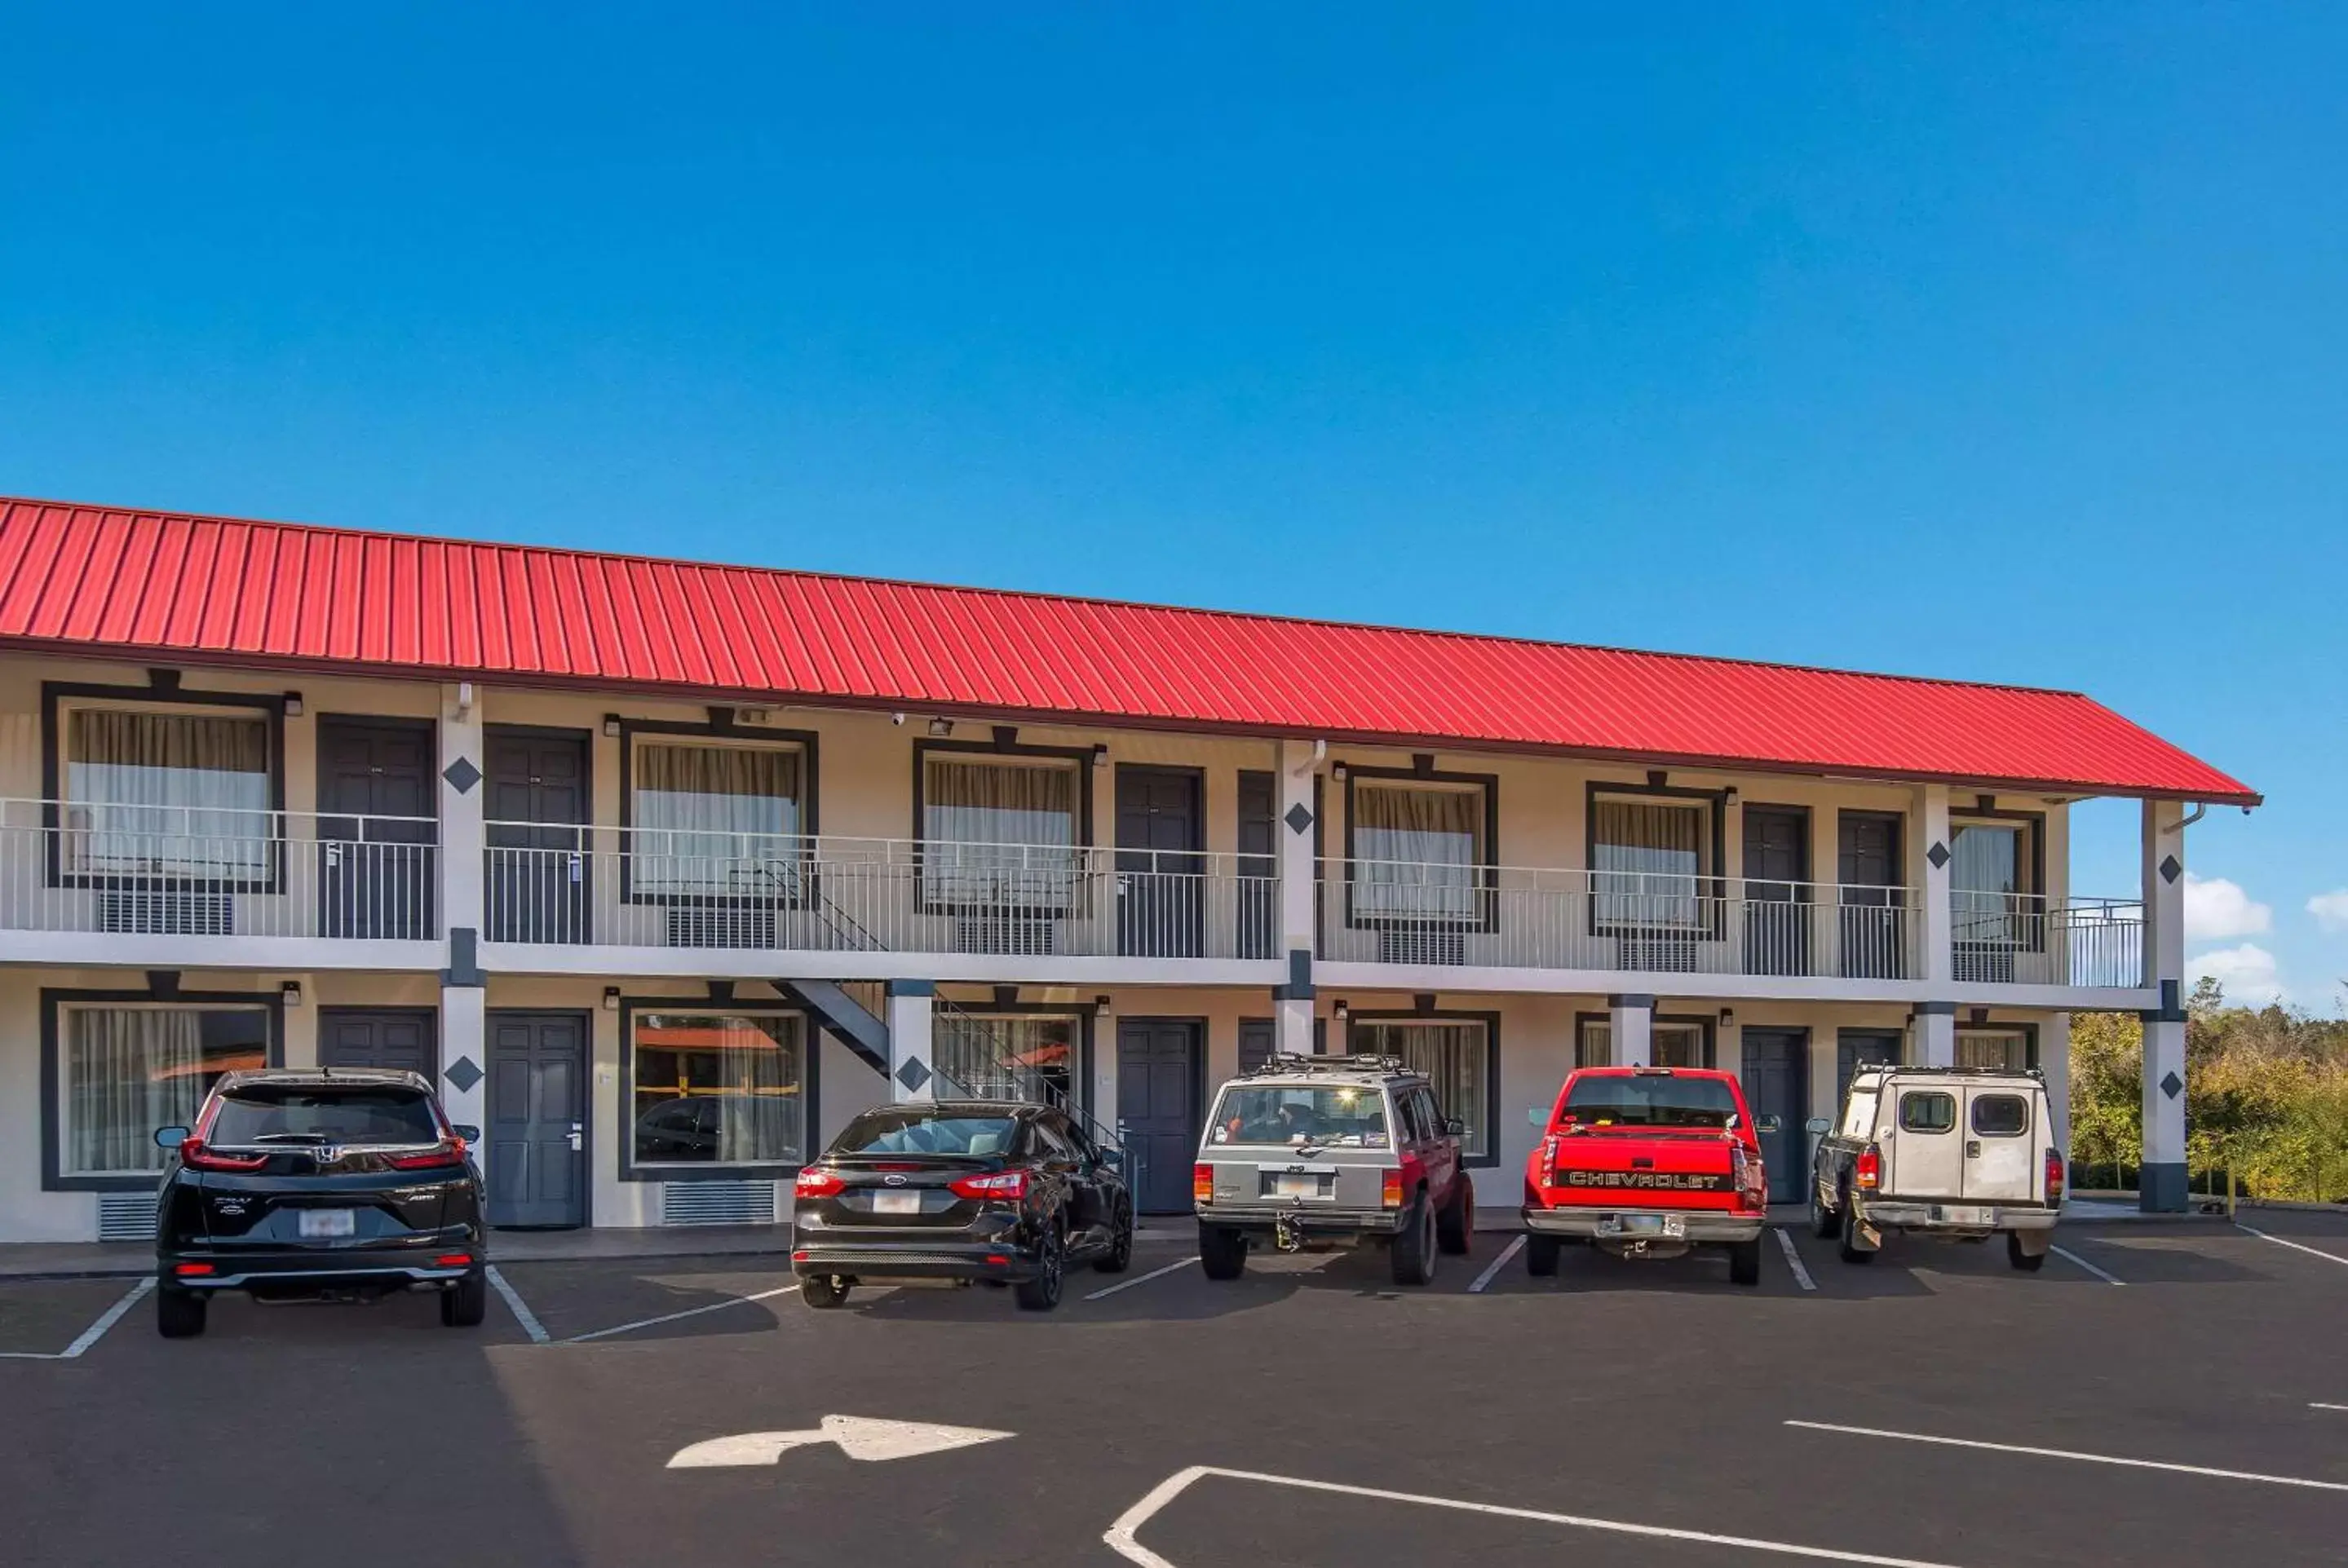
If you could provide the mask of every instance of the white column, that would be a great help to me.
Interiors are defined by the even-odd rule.
[[[2070,1016],[2067,1012],[2049,1015],[2039,1027],[2039,1067],[2044,1080],[2054,1127],[2054,1146],[2062,1153],[2067,1171],[2070,1147]]]
[[[1278,858],[1281,950],[1290,967],[1288,982],[1273,990],[1277,1050],[1283,1054],[1309,1055],[1314,1050],[1313,958],[1316,949],[1316,880],[1319,871],[1313,854],[1315,833],[1313,802],[1316,763],[1311,742],[1285,739],[1278,744]]]
[[[935,1074],[933,1050],[934,983],[927,980],[891,980],[887,983],[886,1009],[890,1040],[891,1100],[897,1102],[925,1102],[935,1098]]]
[[[449,1122],[486,1128],[487,1048],[486,989],[481,986],[444,986],[440,994],[439,1035],[442,1102]],[[486,1174],[489,1155],[486,1139],[474,1149]]]
[[[1932,985],[1935,1000],[1948,999],[1953,978],[1950,864],[1952,852],[1948,785],[1923,784],[1914,787],[1906,849],[1907,880],[1921,901],[1917,916],[1918,977]]]
[[[1955,1032],[1954,1004],[1946,1002],[1928,1002],[1918,1005],[1913,1016],[1912,1030],[1914,1039],[1912,1061],[1915,1064],[1931,1067],[1952,1067],[1955,1063],[1954,1036]]]
[[[1624,1066],[1653,1065],[1652,1028],[1655,997],[1649,995],[1617,995],[1609,998],[1613,1064]]]
[[[485,906],[483,803],[485,799],[482,693],[478,686],[466,682],[444,684],[438,729],[439,787],[438,915],[447,940],[447,966],[441,973],[439,1034],[440,1091],[450,1121],[487,1128],[486,1089],[488,1079],[486,978],[479,968],[477,948]],[[485,1171],[489,1157],[486,1141],[476,1151]]]
[[[2148,1212],[2182,1212],[2187,1208],[2186,1103],[2186,1040],[2183,982],[2184,808],[2178,802],[2144,801],[2141,820],[2141,878],[2147,984],[2157,992],[2157,1006],[2142,1013],[2142,1141],[2140,1207]]]

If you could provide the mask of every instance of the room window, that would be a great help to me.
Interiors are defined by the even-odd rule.
[[[1958,1030],[1955,1039],[1955,1065],[1962,1068],[2022,1071],[2031,1065],[2027,1033],[2017,1030]]]
[[[941,1009],[933,1024],[934,1064],[938,1072],[965,1093],[978,1098],[1023,1100],[1064,1105],[1071,1102],[1082,1025],[1075,1016],[1016,1014],[975,1014]]]
[[[1575,1063],[1576,1068],[1605,1067],[1612,1063],[1611,1020],[1592,1019],[1581,1020],[1577,1032]]]
[[[1359,1020],[1353,1026],[1351,1049],[1355,1052],[1395,1055],[1428,1078],[1442,1116],[1459,1118],[1466,1125],[1460,1146],[1467,1156],[1479,1157],[1490,1154],[1489,1089],[1494,1081],[1489,1024],[1478,1020]]]
[[[1360,919],[1481,923],[1484,918],[1489,856],[1488,790],[1482,784],[1357,777],[1352,781],[1350,797],[1354,917]]]
[[[1704,1028],[1701,1023],[1673,1023],[1657,1020],[1651,1027],[1650,1056],[1653,1065],[1663,1067],[1701,1069],[1709,1067]]]
[[[1079,789],[1086,781],[1074,759],[931,755],[922,760],[921,829],[926,896],[932,904],[1066,908],[1071,901],[1079,856]]]
[[[2039,949],[2044,910],[2034,880],[2037,856],[2035,821],[2018,819],[1999,820],[1959,820],[1952,823],[1950,879],[1953,940],[1961,946]]]
[[[632,778],[632,890],[638,896],[795,898],[807,853],[803,811],[803,753],[799,748],[642,739],[634,746]]]
[[[797,1164],[806,1155],[806,1025],[798,1014],[681,1010],[635,1012],[631,1029],[633,1160],[638,1167]]]
[[[1601,929],[1690,932],[1705,924],[1705,881],[1714,875],[1712,802],[1600,795],[1591,802],[1591,857],[1597,922]]]
[[[59,1174],[66,1176],[143,1175],[161,1171],[167,1156],[153,1142],[154,1132],[165,1126],[190,1126],[211,1085],[229,1070],[263,1068],[268,1064],[270,1015],[264,1007],[127,1004],[60,1004],[58,1015]]]
[[[264,882],[271,877],[273,811],[270,720],[263,713],[70,706],[61,711],[65,736],[58,780],[63,800],[58,869],[76,876],[162,876],[235,883]]]

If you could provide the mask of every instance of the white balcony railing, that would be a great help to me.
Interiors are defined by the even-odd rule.
[[[0,929],[41,932],[429,940],[439,937],[438,825],[428,819],[168,805],[93,805],[29,800],[0,800]]]
[[[1952,972],[1957,981],[2101,988],[2144,985],[2143,907],[2140,900],[2094,898],[2054,900],[2043,896],[1957,891],[1952,893]]]
[[[489,823],[485,940],[667,948],[1268,959],[1277,956],[1277,884],[1268,857],[1044,845],[965,844],[823,836],[808,837]]]
[[[1602,871],[1420,865],[1416,863],[1333,859],[1322,863],[1320,885],[1321,956],[1326,960],[1581,970],[1900,979],[1921,976],[1920,905],[1915,889]]]

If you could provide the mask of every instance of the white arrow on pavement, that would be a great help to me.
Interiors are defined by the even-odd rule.
[[[788,1450],[833,1442],[850,1459],[864,1461],[896,1460],[973,1446],[1014,1436],[1007,1431],[827,1414],[819,1428],[801,1430],[746,1433],[704,1440],[679,1450],[668,1460],[666,1468],[705,1468],[773,1465]]]

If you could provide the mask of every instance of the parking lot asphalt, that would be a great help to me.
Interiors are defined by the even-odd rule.
[[[702,1568],[845,1562],[1060,1564],[1650,1563],[1828,1561],[1947,1564],[2336,1563],[2348,1531],[2348,1215],[2259,1210],[2232,1225],[2066,1226],[2042,1273],[2013,1272],[2000,1246],[1906,1245],[1852,1267],[1789,1215],[1783,1230],[1809,1286],[1773,1241],[1758,1289],[1738,1289],[1714,1258],[1635,1264],[1569,1249],[1559,1278],[1535,1281],[1490,1234],[1423,1292],[1392,1286],[1376,1254],[1256,1258],[1240,1283],[1209,1283],[1178,1244],[1148,1244],[1125,1276],[1077,1276],[1060,1312],[1025,1314],[1000,1290],[860,1292],[840,1313],[805,1308],[778,1255],[505,1263],[499,1271],[525,1318],[501,1301],[479,1330],[443,1329],[429,1297],[363,1307],[217,1304],[203,1339],[165,1343],[123,1280],[0,1283],[0,1393],[16,1460],[0,1470],[11,1563],[112,1565],[170,1555],[330,1554],[350,1568],[419,1560],[621,1568],[684,1560]],[[670,1467],[693,1444],[770,1433],[721,1451],[749,1462]]]

